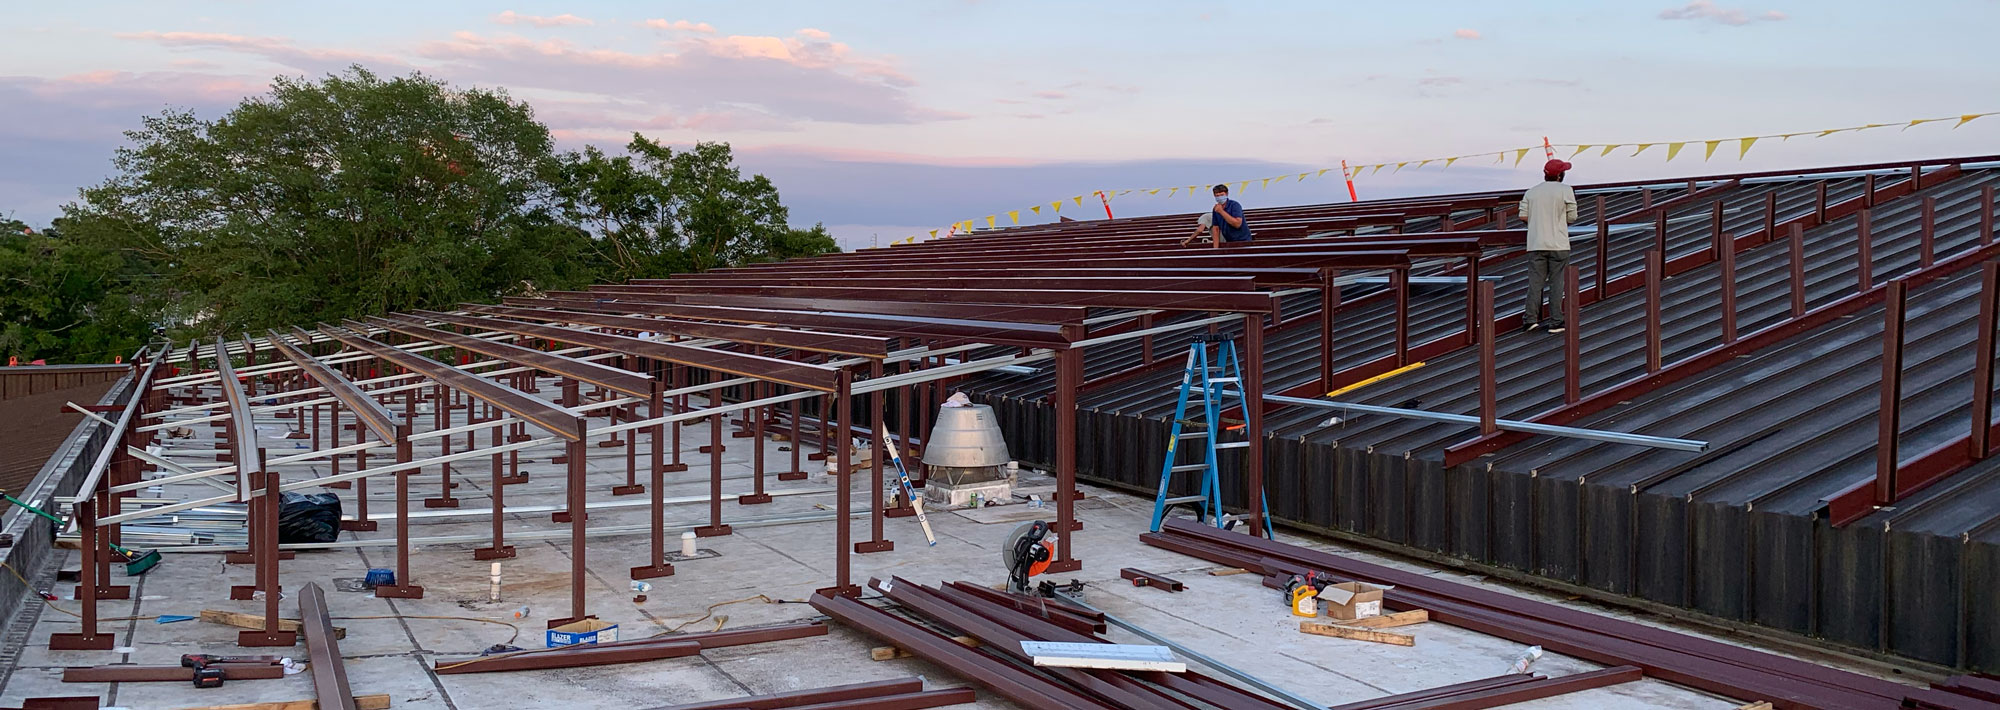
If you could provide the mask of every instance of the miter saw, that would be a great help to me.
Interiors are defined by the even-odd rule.
[[[1049,523],[1038,520],[1022,524],[1010,533],[1002,547],[1003,562],[1009,573],[1008,591],[1018,594],[1029,594],[1029,578],[1047,570],[1054,555],[1054,541]]]

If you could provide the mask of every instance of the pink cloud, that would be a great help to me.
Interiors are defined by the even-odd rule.
[[[714,27],[707,23],[698,23],[685,20],[677,20],[671,21],[656,18],[646,20],[640,25],[650,28],[671,31],[694,32],[706,34],[712,34],[716,31]]]
[[[1482,38],[1481,32],[1473,29],[1463,28],[1454,31],[1453,36],[1460,39],[1473,40],[1477,40]]]
[[[808,120],[853,123],[907,123],[964,118],[962,114],[917,106],[903,89],[916,83],[888,58],[860,55],[845,44],[821,40],[804,33],[788,37],[750,36],[690,36],[673,41],[660,51],[640,53],[581,47],[559,40],[538,41],[517,37],[488,37],[461,31],[448,40],[428,42],[417,48],[418,54],[449,69],[451,74],[516,86],[628,97],[661,104],[675,113],[691,116],[722,113],[726,109],[755,112],[764,118],[715,124],[774,126],[775,122]]]
[[[1033,92],[1033,95],[1038,98],[1054,100],[1059,100],[1069,98],[1066,93],[1058,91],[1046,90]]]
[[[191,49],[217,49],[255,55],[285,66],[310,72],[337,72],[353,64],[363,64],[378,71],[400,71],[409,67],[402,59],[387,55],[348,50],[301,48],[285,37],[255,37],[223,33],[146,31],[146,32],[116,34],[117,38],[151,42],[169,47]]]
[[[1658,15],[1658,19],[1671,20],[1707,21],[1730,26],[1742,26],[1757,21],[1779,21],[1787,19],[1787,14],[1774,10],[1768,10],[1753,18],[1748,11],[1738,8],[1726,8],[1718,6],[1711,0],[1692,0],[1684,6],[1661,11]]]
[[[540,16],[520,14],[508,9],[492,17],[491,21],[496,24],[510,25],[521,24],[528,24],[538,27],[571,26],[587,26],[595,24],[591,20],[568,13],[554,16]]]

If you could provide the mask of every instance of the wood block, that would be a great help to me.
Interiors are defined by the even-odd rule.
[[[914,655],[900,648],[892,646],[882,646],[870,649],[870,659],[877,661],[884,661],[893,659],[914,657]],[[957,636],[952,639],[964,646],[977,648],[981,645],[977,639],[967,636]]]
[[[1349,621],[1340,621],[1339,625],[1358,628],[1368,628],[1372,629],[1391,628],[1429,622],[1428,610],[1417,609],[1413,610]]]
[[[1249,572],[1249,570],[1238,568],[1229,568],[1209,571],[1208,574],[1212,576],[1227,576],[1245,574]]]
[[[1300,622],[1299,630],[1303,633],[1402,646],[1414,646],[1415,641],[1413,636],[1388,632],[1375,631],[1331,624],[1322,624],[1310,622]]]
[[[249,629],[263,629],[265,621],[263,616],[222,610],[202,610],[198,616],[201,621]],[[279,631],[301,631],[301,622],[297,620],[280,618],[279,623]],[[347,631],[344,627],[334,627],[335,639],[344,639]]]

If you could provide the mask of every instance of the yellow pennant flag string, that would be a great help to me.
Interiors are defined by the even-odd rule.
[[[1389,167],[1394,174],[1405,168],[1420,169],[1436,161],[1449,168],[1462,159],[1492,155],[1495,165],[1505,163],[1508,153],[1513,153],[1515,167],[1519,167],[1535,148],[1567,147],[1573,149],[1570,158],[1576,158],[1595,147],[1599,157],[1610,157],[1614,150],[1629,146],[1635,148],[1628,157],[1638,157],[1655,145],[1666,145],[1667,161],[1674,160],[1689,143],[1701,143],[1704,147],[1704,161],[1711,160],[1721,143],[1734,141],[1737,145],[1738,159],[1743,160],[1758,141],[1769,137],[1787,141],[1794,136],[1825,137],[1836,133],[1865,131],[1876,128],[1900,126],[1903,131],[1928,123],[1952,121],[1954,130],[1978,119],[2000,115],[2000,111],[1929,118],[1921,118],[1891,123],[1872,123],[1855,126],[1732,138],[1627,144],[1623,143],[1593,144],[1548,144],[1500,151],[1416,160],[1388,161],[1372,164],[1355,165],[1341,171],[1344,179],[1357,181],[1365,173],[1372,176]],[[1265,188],[1293,177],[1302,182],[1309,177],[1322,177],[1336,168],[1325,168],[1314,171],[1237,181],[1234,186],[1240,194],[1253,182]],[[1156,197],[1165,189],[1168,198],[1177,197],[1181,186],[1091,192],[1107,201],[1114,195],[1127,195],[1137,190]],[[972,231],[975,219],[952,224],[954,231]],[[1013,225],[1020,225],[1020,210],[1005,211]],[[1053,213],[1060,213],[1062,199],[1047,203]],[[1192,185],[1185,188],[1191,196],[1204,192],[1201,187]],[[986,217],[989,228],[997,227],[997,214]],[[1084,195],[1068,198],[1078,207],[1082,207]],[[1026,209],[1037,217],[1041,215],[1041,204]],[[913,236],[895,243],[914,243],[921,240]],[[930,230],[930,237],[935,238],[940,230]]]

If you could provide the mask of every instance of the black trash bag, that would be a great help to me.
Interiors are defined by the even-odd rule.
[[[325,543],[337,541],[342,508],[341,498],[333,494],[316,494],[306,495],[286,492],[281,494],[281,502],[278,526],[280,544],[303,543]]]

